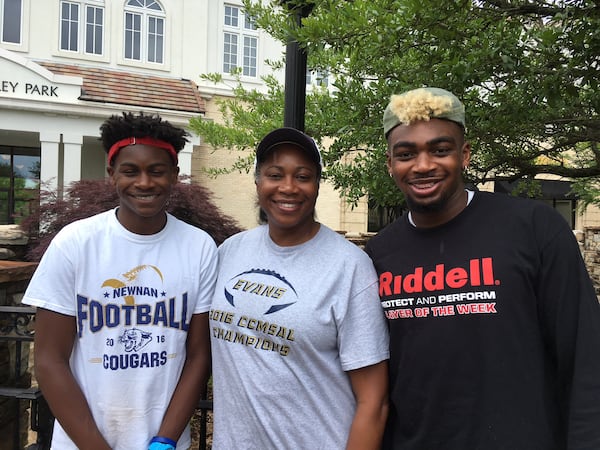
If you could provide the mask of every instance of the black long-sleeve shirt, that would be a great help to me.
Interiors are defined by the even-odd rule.
[[[369,241],[366,247],[379,275],[380,294],[390,330],[390,375],[391,409],[384,448],[410,450],[469,450],[600,449],[600,307],[572,231],[560,215],[541,202],[478,191],[466,209],[448,223],[432,229],[417,229],[403,216]]]

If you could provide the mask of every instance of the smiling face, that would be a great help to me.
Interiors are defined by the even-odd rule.
[[[448,120],[432,119],[428,121],[417,121],[409,125],[399,125],[391,130],[388,139],[387,166],[397,185],[403,193],[416,225],[422,227],[433,227],[446,222],[454,217],[464,209],[467,197],[461,171],[468,165],[470,157],[470,145],[464,141],[464,133],[460,126]]]
[[[120,200],[120,204],[117,215],[121,224],[130,231],[137,234],[154,234],[161,230],[166,222],[165,210],[173,186],[177,181],[179,169],[173,162],[168,152],[163,149],[147,145],[130,145],[122,148],[114,159],[114,164],[107,169],[112,183],[115,187]]]
[[[282,246],[297,245],[308,240],[314,236],[320,227],[314,218],[314,211],[319,189],[319,184],[316,165],[306,154],[303,150],[291,144],[283,144],[270,152],[259,167],[259,172],[256,183],[259,205],[266,215],[269,228],[269,233],[274,242]]]

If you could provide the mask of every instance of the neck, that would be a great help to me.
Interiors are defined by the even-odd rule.
[[[312,239],[318,232],[320,228],[320,223],[313,221],[310,225],[306,227],[301,231],[295,232],[291,232],[288,230],[279,230],[269,225],[269,236],[273,242],[279,246],[283,247],[299,245]]]
[[[468,190],[464,189],[457,193],[453,200],[446,203],[446,206],[438,211],[409,211],[408,216],[410,223],[417,228],[433,228],[442,225],[456,217],[465,209],[469,202]]]
[[[125,229],[133,233],[140,235],[152,235],[158,233],[166,226],[167,216],[165,210],[153,217],[148,217],[130,216],[122,213],[122,208],[118,208],[116,213],[117,219]]]

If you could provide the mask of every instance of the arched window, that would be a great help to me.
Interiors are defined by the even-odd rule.
[[[164,52],[165,14],[163,8],[157,1],[151,0],[128,0],[125,7],[124,34],[124,55],[126,59],[144,62],[149,62],[162,64],[164,59]]]
[[[102,55],[104,51],[104,0],[87,0],[83,1],[60,1],[60,49],[64,51],[68,51],[88,54],[93,55]]]

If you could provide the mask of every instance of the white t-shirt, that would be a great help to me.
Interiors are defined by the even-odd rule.
[[[71,369],[87,400],[100,431],[113,449],[128,450],[146,448],[152,436],[156,435],[182,370],[186,356],[185,346],[191,315],[208,312],[216,277],[217,254],[214,242],[208,234],[169,215],[165,228],[155,235],[136,235],[127,230],[117,221],[115,209],[68,225],[58,233],[44,255],[25,293],[23,303],[76,317],[78,331],[71,356]],[[51,448],[59,450],[77,449],[56,420]],[[180,438],[178,448],[188,448],[190,444],[189,425]]]

